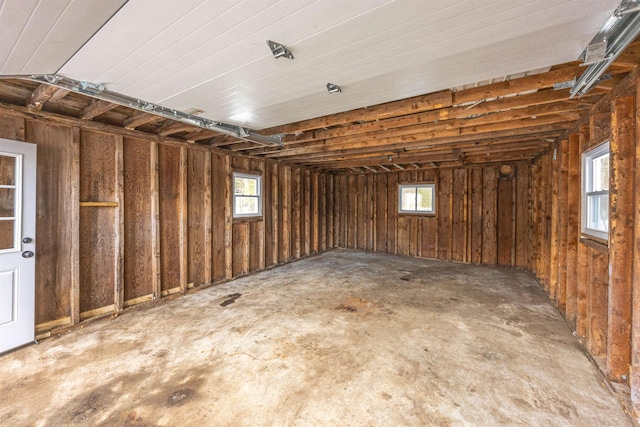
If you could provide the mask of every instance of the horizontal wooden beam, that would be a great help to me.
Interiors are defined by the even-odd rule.
[[[324,130],[315,130],[293,135],[286,135],[283,139],[284,144],[289,147],[299,143],[374,132],[421,124],[441,122],[445,120],[469,118],[514,109],[521,109],[527,107],[532,115],[561,111],[570,109],[589,108],[603,95],[599,93],[592,93],[578,100],[568,101],[569,89],[556,91],[552,90],[542,91],[530,94],[498,99],[480,104],[472,108],[464,106],[445,108],[439,110],[413,114],[406,116],[340,127]],[[260,150],[255,150],[255,155],[270,151],[264,148]],[[550,103],[555,107],[549,107],[545,105]],[[221,146],[232,142],[227,140]]]
[[[284,133],[291,133],[361,121],[369,121],[416,113],[423,111],[434,110],[452,105],[452,92],[447,90],[430,94],[410,98],[400,101],[392,102],[330,115],[318,118],[303,121],[288,125],[279,126],[260,131],[261,134],[270,135]]]
[[[361,121],[371,121],[395,117],[454,106],[454,105],[483,100],[535,90],[553,87],[557,83],[570,80],[582,74],[585,69],[574,62],[548,72],[455,92],[445,91],[369,107],[298,122],[287,125],[273,127],[260,132],[265,135],[269,135],[281,133],[293,133],[300,132]]]
[[[473,156],[482,156],[488,154],[500,154],[524,152],[529,153],[532,151],[539,152],[546,147],[550,143],[537,140],[514,142],[504,142],[501,144],[494,144],[487,148],[472,145],[465,147],[457,148],[464,157],[461,157],[452,152],[453,150],[445,147],[440,150],[434,150],[430,152],[410,152],[396,153],[392,156],[393,160],[389,162],[388,155],[375,156],[365,159],[352,159],[348,158],[334,159],[327,159],[316,161],[301,162],[302,165],[324,168],[330,168],[356,166],[372,166],[412,163],[436,162],[458,160],[464,161]]]
[[[82,207],[117,207],[119,206],[118,202],[102,201],[83,201],[85,202],[80,202],[79,206]]]
[[[387,156],[410,151],[427,153],[440,149],[448,150],[457,146],[468,146],[473,145],[482,147],[497,141],[513,141],[513,142],[538,139],[547,143],[553,142],[563,132],[564,127],[553,124],[542,127],[522,131],[517,129],[487,133],[471,138],[465,135],[452,137],[447,137],[424,140],[419,140],[408,143],[401,143],[359,148],[350,150],[329,151],[305,157],[305,162],[319,160],[325,158],[366,158],[374,154]]]
[[[427,142],[431,140],[443,138],[465,137],[475,139],[482,139],[484,134],[494,137],[493,132],[512,131],[519,135],[529,132],[534,133],[539,132],[536,128],[552,124],[564,127],[553,129],[545,129],[540,131],[561,130],[580,117],[579,113],[569,113],[560,115],[553,115],[485,124],[461,128],[453,128],[449,129],[438,127],[434,130],[422,127],[416,127],[416,133],[409,133],[413,130],[405,129],[401,132],[370,139],[359,138],[359,140],[334,143],[333,141],[317,146],[286,149],[265,155],[268,158],[284,158],[291,159],[301,156],[307,157],[314,154],[357,149],[368,149],[375,147],[394,145],[401,149],[403,143],[413,143],[417,141]]]
[[[444,161],[440,163],[430,163],[418,164],[420,170],[437,169],[445,169],[465,167],[469,168],[482,167],[489,165],[497,165],[506,163],[526,161],[531,161],[534,155],[528,155],[523,153],[519,153],[514,155],[508,155],[500,157],[489,156],[481,158],[473,158],[464,162],[458,160],[448,161]],[[345,174],[354,174],[355,171],[358,174],[392,173],[408,169],[402,164],[393,164],[395,168],[389,169],[388,167],[382,168],[373,172],[352,167],[348,168],[325,169],[330,172],[340,175]],[[411,165],[408,162],[406,166]]]
[[[278,153],[281,157],[290,149],[329,145],[336,143],[346,143],[375,140],[381,138],[395,137],[423,132],[434,132],[440,130],[445,131],[457,128],[469,127],[478,125],[511,121],[518,119],[536,117],[567,112],[584,111],[591,107],[593,103],[585,102],[574,103],[573,101],[563,100],[537,106],[533,106],[504,111],[498,110],[492,113],[482,114],[477,113],[476,116],[463,119],[437,120],[409,126],[406,122],[402,126],[361,134],[331,138],[323,134],[321,139],[302,144],[287,143],[284,149],[263,148],[251,151],[252,154],[263,154]],[[591,99],[594,103],[597,99]]]

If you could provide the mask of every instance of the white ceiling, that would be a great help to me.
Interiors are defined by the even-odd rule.
[[[1,73],[56,73],[76,79],[104,84],[111,90],[180,110],[201,109],[204,117],[259,129],[412,96],[575,60],[618,4],[619,0],[220,0],[129,0],[86,44],[82,45],[123,1],[89,0],[5,0],[0,11],[0,61],[4,62]],[[296,59],[273,58],[266,43],[267,38],[288,46]],[[338,84],[344,92],[328,95],[326,82]],[[5,39],[5,22],[11,23],[10,39]]]
[[[124,4],[127,0],[0,0],[0,74],[56,73],[88,39]]]

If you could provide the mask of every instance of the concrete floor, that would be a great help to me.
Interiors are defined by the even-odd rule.
[[[632,425],[596,370],[581,351],[577,341],[530,275],[520,271],[342,250],[337,250],[147,308],[132,310],[116,318],[96,321],[66,334],[0,357],[0,424],[13,426],[112,425],[152,426],[257,425],[466,425],[623,426]]]

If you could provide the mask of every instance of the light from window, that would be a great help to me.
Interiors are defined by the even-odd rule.
[[[399,185],[399,213],[410,213],[433,214],[435,213],[435,184],[413,184],[411,185]]]
[[[609,144],[608,142],[588,151],[583,154],[583,176],[582,207],[582,233],[594,237],[606,240],[608,239],[609,222],[609,183],[610,163]]]
[[[262,215],[261,176],[256,175],[233,173],[233,215],[235,218],[244,217],[253,217]]]

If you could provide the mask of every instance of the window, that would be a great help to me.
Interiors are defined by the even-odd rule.
[[[582,233],[587,235],[605,240],[608,240],[609,218],[609,170],[610,164],[609,143],[607,142],[584,153],[583,152],[582,207]]]
[[[400,213],[435,214],[435,184],[413,184],[411,185],[399,185],[399,201],[398,205]]]
[[[261,180],[261,176],[239,173],[233,173],[233,218],[252,217],[262,216],[262,203]]]

